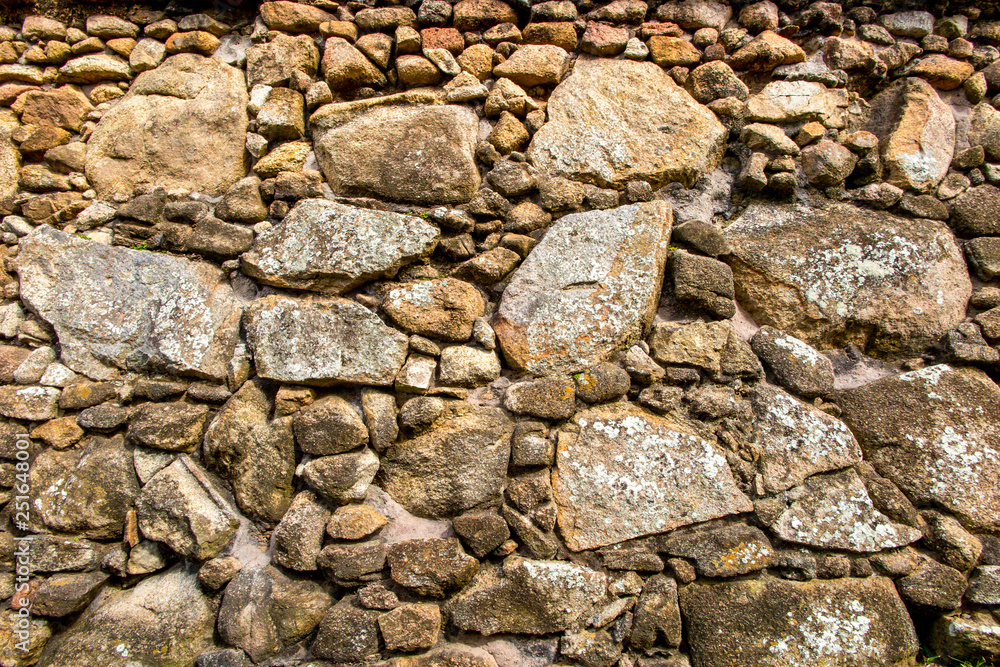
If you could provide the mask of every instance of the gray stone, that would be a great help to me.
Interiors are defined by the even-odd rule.
[[[751,348],[763,362],[768,365],[781,385],[792,392],[806,397],[825,396],[832,392],[834,385],[834,373],[832,361],[799,339],[784,333],[770,326],[762,326],[751,340]]]
[[[967,190],[950,202],[951,224],[957,234],[964,237],[975,236],[988,236],[1000,234],[1000,221],[997,216],[1000,211],[1000,188],[988,184],[984,184]]]
[[[289,569],[300,571],[313,571],[317,569],[317,557],[322,547],[326,524],[331,514],[325,504],[311,491],[303,491],[295,496],[273,533],[275,548],[272,560],[276,564]]]
[[[909,603],[923,607],[947,610],[959,608],[966,587],[966,579],[959,571],[930,559],[926,559],[911,573],[897,581],[897,588],[901,596]]]
[[[603,59],[580,59],[569,77],[553,91],[547,106],[548,121],[534,136],[527,152],[530,161],[544,174],[594,183],[602,187],[624,188],[629,181],[646,180],[655,188],[672,181],[680,181],[689,186],[719,165],[727,132],[710,111],[698,103],[654,63]]]
[[[674,296],[679,301],[691,304],[710,313],[717,318],[726,320],[736,314],[735,296],[732,271],[726,263],[710,258],[691,254],[684,251],[674,251],[669,256],[670,270],[674,288]]]
[[[378,613],[359,607],[354,597],[346,597],[327,611],[320,623],[319,630],[310,648],[311,653],[317,657],[339,662],[355,662],[378,653],[379,649]]]
[[[280,223],[257,236],[251,249],[240,258],[243,272],[264,283],[286,288],[318,290],[335,294],[342,294],[365,282],[381,277],[392,277],[404,265],[430,254],[434,249],[439,233],[436,227],[418,218],[385,211],[377,211],[359,208],[321,199],[307,199],[297,203]]]
[[[406,335],[384,325],[371,311],[354,301],[343,299],[302,299],[271,295],[255,301],[247,310],[245,321],[248,341],[253,351],[258,374],[265,378],[296,383],[327,385],[344,382],[389,386],[405,361],[408,344]]]
[[[761,570],[770,565],[774,554],[768,537],[758,528],[741,523],[708,522],[700,525],[682,528],[673,531],[660,541],[660,549],[671,555],[693,559],[699,575],[716,578],[737,576]]]
[[[474,387],[487,384],[495,380],[500,376],[501,368],[500,361],[495,352],[481,350],[466,346],[453,346],[444,349],[441,354],[441,360],[439,372],[439,379],[442,384],[466,387]]]
[[[237,341],[240,311],[225,274],[212,265],[163,254],[131,250],[90,241],[41,225],[20,241],[18,263],[22,300],[54,327],[60,343],[62,362],[75,371],[96,379],[113,378],[116,368],[140,371],[166,372],[222,380]]]
[[[337,503],[343,503],[363,500],[371,483],[379,469],[379,457],[371,450],[366,448],[359,451],[315,458],[306,463],[302,468],[302,479],[325,497]]]
[[[504,395],[504,407],[516,414],[524,414],[535,417],[557,421],[570,418],[574,414],[576,405],[575,396],[575,382],[570,378],[549,377],[515,383],[508,387]]]
[[[61,394],[57,388],[30,386],[25,387],[15,386],[2,386],[0,390],[0,414],[8,418],[32,421],[42,421],[58,417],[58,402]]]
[[[679,646],[682,640],[680,611],[678,603],[678,591],[677,582],[673,579],[660,574],[651,577],[644,583],[642,591],[635,608],[632,631],[629,637],[629,646],[638,650],[649,651],[661,636],[669,646]]]
[[[969,579],[969,584],[965,594],[966,599],[977,604],[994,605],[1000,604],[1000,566],[992,565],[984,565],[974,569]]]
[[[667,203],[658,201],[601,211],[567,215],[555,223],[510,279],[492,324],[508,363],[537,375],[570,374],[604,360],[641,336],[650,323],[659,299],[672,217]]]
[[[639,536],[663,532],[685,525],[750,510],[752,505],[736,485],[725,458],[716,446],[695,435],[688,427],[676,421],[653,416],[630,404],[615,403],[579,412],[574,420],[581,430],[578,435],[560,434],[556,469],[553,473],[553,491],[558,507],[558,523],[565,542],[571,550],[578,551],[616,543]]]
[[[64,617],[83,610],[95,597],[108,579],[108,575],[99,572],[75,574],[56,574],[42,581],[35,592],[31,604],[31,611],[35,614],[52,617]]]

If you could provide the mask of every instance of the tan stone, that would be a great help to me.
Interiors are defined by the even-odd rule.
[[[359,540],[371,535],[387,524],[388,519],[379,512],[370,506],[363,504],[359,505],[347,505],[339,507],[334,511],[327,524],[326,531],[333,539],[342,540]]]
[[[269,29],[295,33],[307,33],[318,32],[321,23],[337,20],[335,16],[317,7],[301,3],[282,0],[275,2],[265,2],[260,7],[260,15]]]
[[[384,87],[387,82],[384,75],[377,67],[356,48],[344,39],[339,37],[330,37],[326,41],[322,62],[322,70],[327,83],[332,90],[349,90],[365,86]]]
[[[79,131],[93,107],[87,97],[76,86],[64,86],[48,91],[29,91],[20,98],[23,105],[21,122],[25,124],[60,127],[75,132]]]
[[[448,341],[465,342],[472,334],[474,320],[483,315],[485,306],[483,298],[475,287],[462,281],[451,278],[446,278],[395,285],[383,292],[382,307],[392,320],[404,330],[421,335]]]
[[[525,27],[522,37],[524,44],[546,44],[560,47],[571,53],[576,50],[578,39],[574,24],[570,22],[555,22],[551,23],[531,23]]]
[[[689,41],[675,37],[656,35],[649,38],[648,45],[651,58],[656,64],[667,69],[676,66],[690,66],[698,64],[701,60],[701,52]]]
[[[908,71],[910,75],[925,79],[933,86],[942,90],[953,90],[959,87],[976,71],[971,63],[953,59],[941,54],[931,54],[919,60],[913,68]]]
[[[569,54],[560,47],[548,45],[523,45],[515,51],[510,58],[494,68],[493,73],[498,77],[506,77],[523,86],[530,86],[559,83],[569,64]]]
[[[765,30],[750,42],[733,53],[728,62],[736,70],[748,70],[758,72],[769,71],[780,65],[787,65],[806,61],[806,55],[802,48],[789,40],[769,30]]]

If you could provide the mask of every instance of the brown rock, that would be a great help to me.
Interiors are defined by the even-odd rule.
[[[453,15],[454,28],[462,32],[470,32],[481,31],[498,24],[505,23],[518,23],[517,15],[509,5],[499,0],[462,0],[454,6]]]
[[[283,0],[275,2],[266,2],[260,5],[260,15],[269,29],[295,33],[313,33],[318,31],[321,23],[336,20],[335,16],[317,7],[305,4]]]
[[[470,338],[475,319],[483,315],[485,306],[482,296],[472,285],[453,278],[446,278],[398,285],[384,291],[381,306],[393,321],[406,331],[447,341],[462,342]]]
[[[344,39],[339,37],[331,37],[326,40],[322,62],[322,71],[328,85],[334,90],[352,90],[357,88],[371,86],[380,88],[386,85],[387,81],[380,70],[356,48]]]
[[[658,35],[649,38],[648,45],[651,58],[658,65],[666,69],[676,66],[688,66],[695,65],[701,62],[701,53],[691,42],[681,38]]]
[[[765,30],[750,42],[732,54],[729,63],[735,70],[748,70],[756,72],[767,72],[778,66],[798,63],[806,60],[806,54],[798,45],[769,30]]]

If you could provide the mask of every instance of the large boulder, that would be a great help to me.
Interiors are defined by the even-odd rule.
[[[843,411],[843,418],[858,437],[865,456],[881,475],[892,481],[917,505],[933,504],[956,514],[970,529],[995,530],[1000,524],[1000,388],[982,371],[975,369],[955,369],[942,364],[886,378],[839,394],[837,400]]]
[[[504,292],[493,325],[509,364],[537,375],[567,374],[589,368],[642,336],[652,320],[659,299],[672,221],[670,208],[663,200],[565,216],[555,223],[514,274]]]
[[[242,255],[241,262],[244,272],[264,283],[286,288],[320,290],[340,294],[374,278],[393,276],[403,265],[430,254],[434,249],[439,233],[436,227],[418,218],[391,212],[358,208],[322,199],[308,199],[298,202],[279,224],[257,236],[251,249]]]
[[[214,196],[221,195],[246,174],[245,145],[248,96],[243,72],[216,59],[188,53],[169,57],[159,67],[138,75],[125,96],[104,114],[87,143],[86,175],[101,199],[124,199],[131,196],[136,185],[153,185],[199,191]]]
[[[41,225],[19,243],[18,266],[22,301],[53,326],[59,339],[63,364],[94,379],[110,379],[120,369],[174,373],[221,380],[226,377],[226,364],[230,361],[238,336],[240,309],[225,274],[213,265],[159,253],[131,250],[90,241]]]
[[[950,107],[942,101],[933,87],[922,79],[907,78],[898,80],[872,99],[870,119],[864,129],[872,132],[878,137],[882,158],[889,171],[887,180],[893,185],[922,192],[930,192],[937,186],[948,172],[955,151],[956,123]]]
[[[382,105],[375,103],[345,103],[324,106],[310,118],[317,159],[333,191],[338,194],[350,196],[367,196],[419,204],[448,204],[463,203],[472,199],[481,184],[474,154],[479,121],[471,108],[457,105]]]
[[[697,102],[661,68],[650,62],[581,58],[576,64],[572,74],[553,91],[547,106],[548,121],[534,136],[527,152],[530,161],[543,173],[620,189],[632,180],[647,180],[655,187],[677,180],[689,186],[719,165],[724,151],[727,132],[711,111]]]
[[[716,583],[696,583],[680,588],[680,603],[694,663],[700,667],[722,667],[732,665],[766,665],[770,667],[799,667],[805,665],[847,665],[866,667],[906,664],[916,655],[918,644],[911,620],[891,581],[885,578],[817,580],[806,582],[793,582],[766,576],[758,579]]]
[[[733,253],[730,259],[738,299],[758,323],[771,325],[818,348],[839,348],[852,343],[879,357],[899,357],[919,354],[963,320],[972,288],[965,263],[951,231],[941,222],[923,219],[903,219],[890,214],[826,200],[816,200],[807,205],[753,203],[724,233]]]
[[[247,310],[245,321],[248,341],[254,353],[257,371],[261,377],[286,382],[325,385],[347,382],[377,385],[390,385],[406,359],[408,340],[406,336],[382,323],[377,316],[356,301],[344,299],[302,299],[271,295],[255,301]]]
[[[482,407],[466,411],[441,421],[430,430],[410,440],[391,445],[384,453],[381,472],[383,489],[397,502],[413,514],[431,518],[452,517],[478,505],[499,500],[503,491],[510,454],[510,441],[514,425],[499,408]]]
[[[678,421],[652,416],[632,404],[619,402],[579,412],[574,420],[580,434],[559,433],[556,468],[552,476],[553,495],[558,506],[558,524],[568,547],[574,551],[596,548],[702,521],[751,510],[753,504],[737,487],[725,457],[715,445],[703,439]]]

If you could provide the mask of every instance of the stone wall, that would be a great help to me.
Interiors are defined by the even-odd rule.
[[[1000,25],[968,6],[961,15],[820,3],[724,5],[714,0],[508,3],[497,0],[424,0],[403,5],[279,1],[187,12],[175,5],[77,17],[65,3],[0,29],[0,494],[0,665],[210,667],[310,665],[667,667],[893,665],[1000,658],[1000,197]]]

